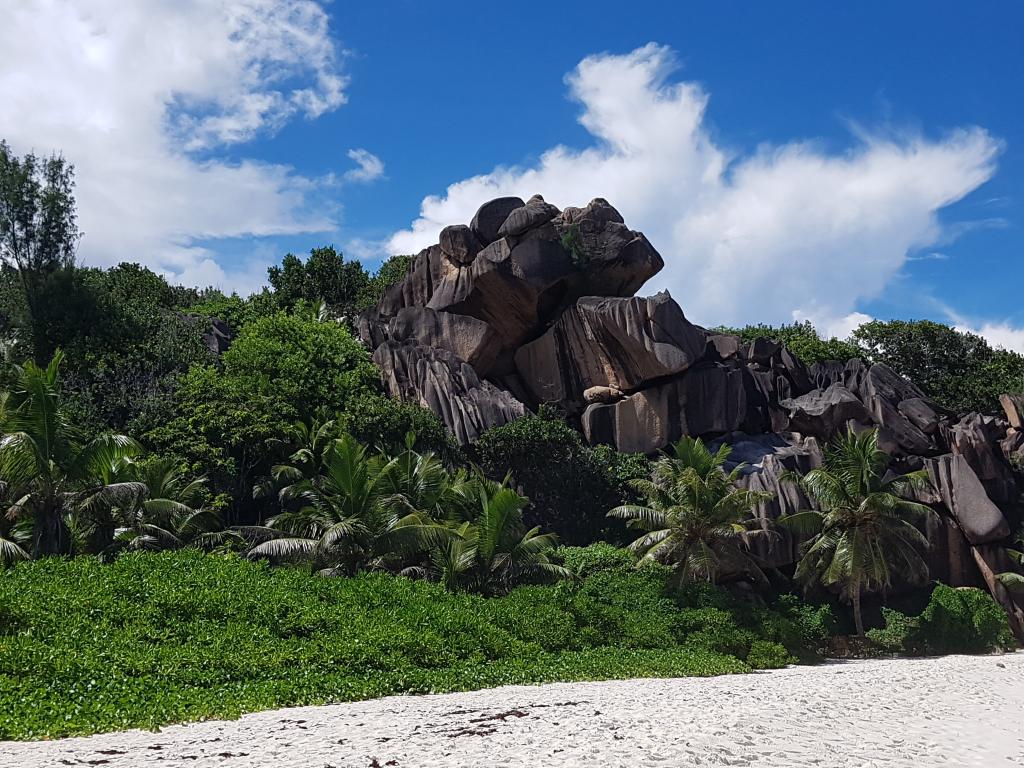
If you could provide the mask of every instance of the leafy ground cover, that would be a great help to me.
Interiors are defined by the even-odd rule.
[[[717,588],[675,590],[664,568],[630,569],[614,549],[600,547],[566,551],[565,562],[582,576],[554,586],[524,586],[499,599],[447,592],[440,585],[383,574],[367,574],[352,578],[320,578],[308,572],[190,551],[129,554],[106,566],[91,558],[38,560],[0,572],[0,739],[49,738],[210,718],[231,718],[247,711],[369,698],[391,694],[454,691],[508,684],[653,676],[707,676],[789,664],[828,637],[826,614],[796,601],[773,606],[736,600]]]

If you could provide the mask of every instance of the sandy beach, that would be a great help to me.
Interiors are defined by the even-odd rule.
[[[975,766],[987,768],[1024,765],[1024,653],[996,656],[839,662],[746,675],[710,678],[638,680],[508,687],[457,694],[391,698],[329,706],[286,709],[248,715],[238,719],[167,727],[159,732],[134,731],[47,742],[0,744],[0,765],[5,767],[80,766],[188,768],[262,766],[316,768],[410,768],[418,766],[724,766],[925,768],[929,766]]]

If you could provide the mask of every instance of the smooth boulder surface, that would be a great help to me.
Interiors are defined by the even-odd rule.
[[[524,206],[524,201],[517,197],[504,197],[489,201],[480,206],[469,225],[481,243],[487,245],[499,238],[499,230],[513,211]]]
[[[536,399],[542,402],[579,402],[585,390],[595,387],[606,387],[624,391],[635,390],[645,383],[683,372],[703,356],[706,344],[704,333],[686,320],[678,304],[664,291],[650,298],[581,298],[540,338],[519,348],[515,356],[516,369]]]

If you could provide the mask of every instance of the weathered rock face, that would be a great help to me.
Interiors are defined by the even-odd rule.
[[[1000,509],[992,502],[980,480],[966,459],[960,455],[946,455],[925,461],[932,487],[947,510],[952,513],[964,535],[971,544],[983,544],[1005,539],[1010,533],[1010,528]]]
[[[427,404],[441,415],[450,429],[464,442],[474,439],[478,432],[523,412],[521,397],[539,403],[534,377],[524,377],[515,364],[516,352],[536,338],[582,297],[629,297],[664,265],[661,257],[641,234],[628,229],[615,209],[601,199],[563,213],[537,195],[524,203],[520,198],[502,198],[483,204],[469,226],[455,224],[442,230],[439,243],[417,254],[405,278],[388,290],[378,306],[358,318],[357,329],[362,340],[388,364],[384,375],[389,391],[403,398]],[[666,297],[651,304],[658,318],[678,313],[685,353],[695,358],[704,349],[703,333],[686,323],[679,308]],[[657,318],[637,318],[651,329],[652,359],[667,358],[670,339],[652,325]],[[582,406],[584,390],[593,385],[609,386],[596,379],[572,392]],[[473,370],[476,382],[459,373],[462,362]],[[444,398],[469,402],[443,407]]]
[[[1016,430],[1024,430],[1024,395],[1019,395],[1004,394],[1000,396],[1000,403],[1003,408],[1010,427]]]
[[[438,414],[460,443],[466,444],[476,439],[488,428],[506,423],[524,415],[525,410],[522,404],[507,392],[478,377],[473,367],[449,351],[410,343],[388,341],[378,346],[373,355],[374,362],[380,367],[385,390],[392,397],[420,404]]]
[[[224,353],[230,346],[234,338],[234,334],[231,328],[223,321],[216,318],[210,318],[210,328],[203,335],[203,341],[212,354],[219,356]]]
[[[462,444],[475,440],[485,429],[514,420],[541,403],[557,403],[580,425],[589,444],[607,443],[621,451],[654,454],[685,434],[732,445],[734,461],[747,462],[742,481],[748,488],[771,491],[774,497],[757,511],[764,524],[812,505],[796,484],[782,480],[786,470],[804,472],[821,465],[824,444],[851,425],[856,430],[877,428],[881,447],[893,456],[898,471],[926,468],[933,486],[918,497],[942,512],[926,523],[932,575],[955,585],[987,584],[1011,529],[1020,522],[1019,489],[1010,461],[1024,461],[1024,396],[1002,398],[1006,419],[970,414],[958,420],[887,366],[856,361],[819,363],[808,368],[782,344],[762,337],[749,342],[694,326],[667,293],[645,298],[633,295],[664,263],[643,234],[629,229],[618,212],[600,197],[581,208],[558,209],[536,195],[527,201],[510,196],[484,203],[469,224],[445,227],[437,243],[417,255],[403,281],[389,288],[379,305],[359,318],[358,334],[373,351],[388,394],[432,408]],[[793,565],[800,543],[781,530],[772,540],[760,543],[758,552],[770,565]]]
[[[872,423],[871,416],[861,401],[848,389],[837,383],[829,386],[825,390],[818,389],[800,397],[782,401],[781,405],[789,411],[789,425],[795,431],[823,439],[827,441],[851,424],[867,427]]]
[[[746,417],[747,405],[742,373],[739,369],[714,364],[692,369],[667,383],[643,389],[613,404],[591,404],[582,414],[582,431],[591,444],[606,443],[617,447],[619,451],[654,453],[683,435],[714,436],[739,430]]]
[[[576,405],[582,401],[585,390],[594,387],[607,387],[625,391],[635,390],[652,381],[683,372],[704,355],[706,344],[705,333],[687,321],[678,305],[665,292],[649,298],[582,298],[564,312],[551,329],[538,339],[519,348],[515,355],[516,368],[537,401]]]

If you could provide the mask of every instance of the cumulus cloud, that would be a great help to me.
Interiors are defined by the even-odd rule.
[[[958,327],[958,330],[966,330],[983,337],[996,347],[1024,354],[1024,328],[1014,326],[1009,323],[990,323],[983,323],[980,327]]]
[[[347,156],[357,164],[357,168],[347,171],[344,175],[344,180],[351,182],[369,182],[381,178],[384,173],[384,163],[380,158],[366,150],[361,149],[352,149],[347,152]]]
[[[532,167],[503,167],[450,185],[443,195],[424,198],[419,218],[390,239],[391,252],[411,253],[434,241],[443,225],[469,221],[480,202],[496,196],[541,194],[559,206],[583,204],[596,195],[610,199],[632,227],[643,230],[666,259],[666,268],[646,289],[669,288],[693,319],[706,324],[732,324],[750,321],[782,322],[811,317],[825,329],[841,331],[859,319],[857,303],[878,295],[907,259],[909,253],[942,241],[946,235],[935,213],[966,195],[994,175],[1000,144],[981,128],[962,128],[934,141],[920,136],[876,135],[857,130],[847,151],[832,154],[813,141],[799,141],[736,155],[715,141],[705,121],[709,95],[698,83],[671,81],[675,65],[672,50],[651,43],[624,55],[601,54],[585,58],[566,79],[571,97],[582,105],[581,124],[593,135],[594,145],[586,148],[552,147]]]
[[[245,287],[257,280],[251,272],[264,268],[248,264],[226,271],[200,242],[220,238],[279,235],[332,229],[330,212],[311,209],[307,200],[318,184],[284,166],[251,160],[229,161],[218,158],[217,150],[275,131],[292,118],[314,118],[345,103],[346,79],[339,69],[340,52],[328,34],[328,18],[319,4],[305,0],[226,0],[172,3],[155,0],[25,0],[5,9],[0,42],[7,65],[0,70],[0,134],[19,152],[61,152],[77,166],[79,220],[85,235],[79,252],[85,262],[104,266],[123,260],[141,261],[183,282]]]

